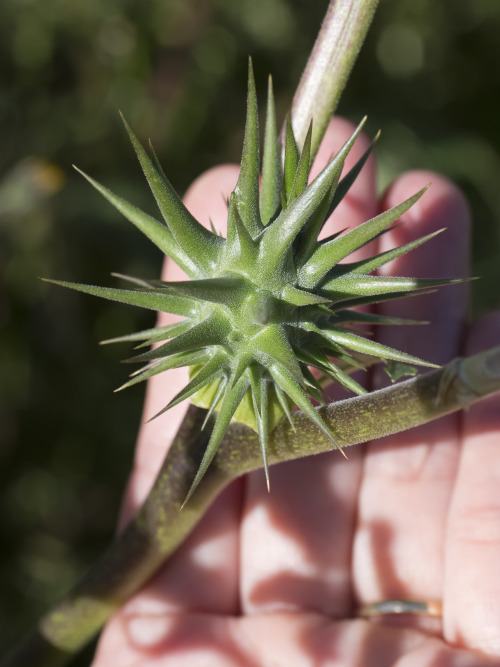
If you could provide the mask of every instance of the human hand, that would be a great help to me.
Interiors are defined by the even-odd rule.
[[[414,430],[350,449],[348,462],[336,451],[272,467],[270,495],[261,470],[235,482],[222,493],[189,537],[148,584],[116,614],[103,633],[93,667],[213,665],[219,667],[338,665],[345,667],[399,665],[462,667],[497,664],[500,657],[500,508],[500,458],[497,450],[500,419],[497,396],[482,402],[465,414],[455,414]],[[369,162],[337,212],[327,233],[361,223],[382,209],[397,204],[432,180],[433,186],[403,217],[405,224],[374,242],[382,250],[446,226],[447,232],[388,266],[393,274],[423,277],[467,276],[469,211],[459,191],[444,178],[423,172],[405,174],[393,184],[379,204],[375,196],[375,163]],[[374,332],[379,341],[436,363],[444,363],[461,353],[469,354],[499,342],[500,315],[490,315],[472,327],[466,327],[466,285],[445,287],[429,295],[380,305],[378,312],[432,321],[428,327],[382,327]],[[134,466],[125,499],[122,522],[129,520],[147,494],[186,408],[182,404],[141,428]],[[226,215],[225,197],[236,184],[238,168],[230,164],[211,170],[199,178],[186,194],[186,204],[199,220],[223,231]],[[357,610],[364,603],[396,598],[443,601],[443,618],[381,616],[374,619],[359,618]],[[145,408],[146,419],[158,412],[187,380],[184,368],[150,379]],[[316,163],[322,165],[350,134],[352,127],[338,119],[329,128]],[[167,280],[182,279],[181,271],[167,259],[163,276]],[[359,139],[347,162],[354,162],[367,146],[366,138]],[[380,386],[382,375],[376,370],[367,383],[373,388]]]

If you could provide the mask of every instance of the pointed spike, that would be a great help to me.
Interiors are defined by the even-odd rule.
[[[302,322],[299,327],[310,334],[309,340],[305,341],[301,349],[303,350],[307,346],[310,351],[317,348],[321,349],[322,347],[327,349],[329,356],[333,356],[347,365],[355,368],[364,369],[363,364],[357,362],[352,355],[347,353],[340,344],[336,342],[331,338],[325,336],[323,330],[311,322]]]
[[[142,343],[134,347],[134,349],[140,349],[144,347],[148,347],[156,343],[168,340],[190,329],[195,326],[195,322],[189,319],[183,320],[164,327],[159,327],[157,332]]]
[[[233,220],[234,238],[233,248],[229,248],[229,235],[228,238],[228,252],[233,252],[239,264],[250,265],[254,263],[259,251],[259,243],[252,238],[242,220],[238,210],[235,207]]]
[[[283,289],[281,295],[282,299],[290,304],[298,306],[304,306],[329,303],[331,300],[314,293],[298,289],[289,284],[287,284]]]
[[[324,336],[349,349],[383,359],[388,359],[405,363],[412,364],[434,368],[439,368],[439,365],[434,364],[389,347],[375,341],[369,340],[343,330],[335,328],[328,330],[321,330]]]
[[[357,307],[363,305],[378,303],[405,298],[427,295],[436,292],[436,290],[430,289],[421,289],[408,292],[400,292],[388,293],[380,295],[371,295],[363,297],[347,299],[343,299],[329,308],[334,315],[339,309],[343,309]]]
[[[380,136],[380,130],[379,130],[372,141],[372,143],[357,162],[341,180],[332,199],[326,218],[328,218],[332,215],[336,208],[346,195],[357,178],[372,152]]]
[[[222,440],[226,429],[229,424],[249,385],[249,380],[243,375],[232,389],[230,381],[226,387],[219,412],[211,436],[200,465],[192,484],[182,506],[183,508],[189,500],[196,489],[207,470]]]
[[[183,389],[179,391],[167,405],[148,420],[148,423],[191,396],[199,390],[223,374],[227,365],[227,357],[226,353],[219,351],[208,361],[188,383]]]
[[[163,224],[154,218],[145,213],[127,201],[99,183],[75,166],[76,170],[129,221],[133,224],[159,248],[164,254],[168,256],[191,277],[197,277],[200,273],[198,267],[182,249],[175,239],[170,230]]]
[[[269,426],[268,403],[268,387],[267,382],[261,380],[261,392],[259,406],[259,411],[260,419],[258,420],[259,434],[259,438],[262,456],[263,466],[265,474],[267,488],[268,494],[270,491],[270,482],[268,461],[267,454]]]
[[[309,401],[303,389],[289,373],[286,369],[278,364],[274,364],[269,370],[274,380],[292,400],[306,415],[314,423],[319,427],[321,431],[327,435],[330,440],[334,443],[336,447],[342,451],[342,449],[318,413]]]
[[[409,292],[441,286],[464,283],[469,279],[422,279],[393,276],[368,276],[361,274],[352,274],[333,279],[325,283],[322,287],[321,292],[325,297],[330,298],[334,301],[339,301],[355,296],[358,300],[362,297],[370,297],[390,293]],[[343,303],[341,308],[346,309]]]
[[[233,364],[232,369],[231,376],[232,388],[237,383],[243,374],[247,369],[251,361],[251,356],[248,354],[242,354],[236,358]]]
[[[301,370],[283,327],[277,324],[269,324],[262,329],[260,333],[256,334],[252,339],[252,346],[248,350],[249,353],[253,353],[256,359],[265,366],[277,362],[289,372],[295,379],[300,384],[304,382]]]
[[[261,398],[262,382],[264,381],[262,377],[263,368],[259,365],[253,364],[249,364],[248,371],[251,385],[252,395],[256,400],[258,407],[261,402]]]
[[[125,120],[122,115],[123,122],[137,155],[149,185],[158,205],[159,209],[175,239],[185,254],[195,262],[199,270],[205,273],[218,263],[223,245],[223,240],[201,225],[190,213],[162,171],[151,159]]]
[[[168,282],[164,281],[155,281],[159,289],[164,290],[166,294],[197,300],[197,301],[218,303],[223,304],[228,304],[228,299],[234,300],[238,298],[246,287],[243,280],[234,275],[197,280],[179,281]]]
[[[310,169],[311,141],[312,137],[312,121],[311,121],[305,140],[303,148],[298,163],[292,188],[288,200],[288,205],[302,193],[307,186]]]
[[[279,385],[275,383],[274,386],[274,390],[275,392],[281,407],[290,425],[294,432],[296,431],[295,426],[293,422],[292,415],[286,393],[283,391]]]
[[[322,244],[313,254],[306,264],[300,269],[299,284],[304,287],[314,288],[334,266],[350,254],[374,238],[374,236],[394,222],[416,202],[429,187],[427,186],[400,204],[352,229],[345,234],[327,243]]]
[[[298,270],[300,271],[302,267],[310,258],[315,250],[319,247],[318,236],[326,221],[329,217],[327,213],[331,200],[336,190],[340,173],[340,169],[336,174],[331,186],[321,202],[299,234],[296,240],[296,244],[300,250],[297,255],[299,261]],[[330,239],[338,237],[344,230],[331,234]]]
[[[114,338],[100,341],[100,345],[115,343],[140,341],[149,339],[153,336],[161,335],[165,334],[165,338],[176,327],[185,323],[185,320],[173,324],[162,327],[156,327]]]
[[[272,79],[269,75],[265,132],[262,168],[262,181],[260,203],[260,212],[263,225],[267,225],[276,215],[280,206],[281,178],[281,162],[280,155],[281,151],[279,138],[277,129],[273,90]]]
[[[335,312],[336,317],[333,323],[337,325],[342,324],[360,323],[374,325],[418,325],[429,324],[429,322],[425,321],[379,315],[375,314],[356,311],[350,309],[346,310],[339,310]]]
[[[332,161],[340,165],[335,178],[329,191],[325,197],[319,211],[314,213],[314,218],[308,225],[306,240],[304,247],[301,246],[301,255],[304,264],[310,258],[317,242],[317,239],[323,227],[333,212],[333,202],[340,198],[344,197],[349,188],[348,181],[350,177],[354,180],[361,169],[368,156],[371,149],[369,149],[350,172],[339,182],[346,157],[347,157],[366,122],[367,117],[365,116],[351,136],[345,143],[340,150],[334,157]]]
[[[292,242],[317,208],[321,205],[341,170],[349,148],[355,140],[362,128],[364,120],[359,126],[351,138],[307,188],[265,229],[261,243],[263,256],[273,258],[272,263],[266,262],[274,272],[281,262]],[[303,287],[307,287],[306,283],[302,285]]]
[[[144,381],[156,375],[171,369],[206,362],[210,356],[203,351],[198,351],[173,355],[165,359],[161,359],[152,364],[148,364],[147,366],[132,374],[132,378],[114,391],[118,392]]]
[[[415,249],[441,233],[445,231],[445,227],[441,229],[395,248],[381,253],[367,259],[358,262],[347,264],[343,264],[349,272],[363,273],[367,274],[397,258],[402,256]]]
[[[316,399],[320,404],[324,404],[324,392],[323,388],[317,379],[304,363],[301,368],[305,379],[305,384],[307,387],[306,393],[312,398]]]
[[[122,280],[128,282],[135,284],[145,289],[154,289],[154,285],[151,282],[144,279],[131,276],[115,272],[111,272],[111,276]]]
[[[205,418],[202,425],[201,430],[204,430],[209,420],[219,403],[225,390],[227,383],[227,381],[223,376],[220,381],[212,402],[208,410]]]
[[[250,235],[256,236],[264,229],[260,219],[259,206],[259,174],[260,170],[258,114],[256,93],[252,62],[249,57],[248,80],[247,113],[243,148],[239,178],[234,191],[235,202],[241,217]]]
[[[329,377],[349,390],[358,395],[363,395],[369,392],[365,389],[344,371],[328,359],[327,358],[328,373]]]
[[[219,318],[216,314],[212,314],[205,320],[160,346],[134,357],[127,361],[132,362],[147,361],[176,353],[199,349],[203,349],[211,345],[224,345],[230,330],[230,326],[228,322]]]
[[[285,128],[285,140],[284,163],[283,197],[282,206],[284,210],[288,205],[290,196],[292,191],[299,160],[299,151],[295,139],[292,127],[290,114],[287,114]]]
[[[263,466],[265,474],[268,493],[270,490],[267,456],[267,445],[269,428],[268,415],[268,389],[267,382],[263,379],[262,374],[257,372],[254,366],[249,366],[249,372],[252,400],[257,426],[262,456]]]
[[[125,290],[113,288],[107,288],[42,278],[42,281],[65,287],[84,293],[101,297],[106,299],[157,311],[165,312],[185,316],[189,316],[193,314],[193,302],[188,297],[179,297],[157,291],[150,290],[146,291],[138,290]]]

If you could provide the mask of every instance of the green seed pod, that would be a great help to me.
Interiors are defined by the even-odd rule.
[[[203,227],[189,212],[165,176],[153,149],[148,154],[125,122],[126,128],[164,221],[154,219],[84,174],[88,181],[154,243],[189,275],[190,281],[176,282],[133,280],[133,290],[97,287],[54,281],[61,285],[116,301],[183,316],[181,322],[114,339],[118,341],[143,341],[143,346],[162,343],[132,359],[144,364],[123,387],[129,386],[181,365],[190,367],[190,381],[159,414],[188,398],[217,414],[211,437],[187,498],[191,496],[208,467],[233,417],[253,427],[259,434],[267,480],[267,435],[295,405],[336,442],[309,399],[322,400],[324,380],[335,381],[358,395],[366,391],[347,373],[375,360],[434,366],[417,358],[368,339],[348,328],[352,323],[403,324],[412,322],[352,311],[354,306],[396,298],[450,281],[372,276],[375,269],[422,244],[435,234],[359,262],[345,261],[348,256],[386,230],[421,197],[425,189],[393,208],[352,229],[320,241],[317,236],[358,175],[370,151],[341,179],[344,162],[363,126],[364,119],[347,142],[309,185],[311,130],[299,152],[289,120],[286,125],[283,169],[270,81],[265,132],[261,190],[259,195],[260,158],[256,92],[250,63],[245,137],[239,179],[228,203],[227,239]],[[310,371],[310,366],[319,371],[320,379]]]

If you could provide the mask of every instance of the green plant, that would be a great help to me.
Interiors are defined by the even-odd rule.
[[[297,147],[290,121],[286,124],[283,177],[271,84],[269,90],[261,195],[259,200],[259,139],[255,85],[250,64],[245,138],[239,180],[228,202],[227,240],[200,225],[190,214],[163,173],[152,147],[150,157],[127,125],[127,130],[165,223],[155,220],[86,176],[108,200],[184,270],[191,280],[171,283],[130,278],[138,287],[130,291],[56,282],[67,287],[117,301],[182,316],[181,322],[125,336],[118,341],[142,341],[140,347],[162,343],[132,359],[145,364],[123,388],[179,366],[190,366],[192,379],[156,416],[188,398],[217,415],[205,453],[186,500],[191,496],[209,465],[232,418],[253,427],[259,434],[264,468],[267,476],[267,436],[285,414],[290,419],[290,407],[295,404],[335,443],[335,438],[308,399],[308,395],[322,402],[323,383],[308,370],[315,367],[326,381],[335,381],[359,396],[367,392],[345,371],[364,367],[357,354],[367,359],[433,366],[408,354],[389,348],[352,331],[351,326],[362,324],[400,325],[418,323],[357,312],[353,307],[400,296],[451,281],[372,276],[373,270],[413,249],[433,236],[424,237],[404,246],[360,262],[340,262],[387,229],[422,196],[424,189],[399,205],[356,228],[321,241],[316,238],[362,168],[368,153],[339,181],[346,158],[363,126],[363,121],[346,144],[309,185],[312,125],[301,150]]]
[[[94,186],[186,271],[193,280],[185,283],[138,282],[139,289],[119,290],[66,284],[81,291],[186,317],[181,323],[125,337],[145,344],[164,343],[138,357],[147,364],[128,385],[179,365],[193,366],[193,379],[167,408],[192,395],[216,414],[210,437],[198,431],[208,415],[192,410],[142,511],[94,572],[59,606],[43,620],[31,646],[47,654],[47,665],[62,659],[82,644],[126,597],[151,575],[193,525],[216,492],[231,478],[260,465],[256,459],[256,448],[267,472],[267,464],[334,446],[351,444],[380,434],[379,426],[358,421],[349,434],[349,423],[359,417],[360,405],[366,419],[384,404],[388,395],[367,397],[363,403],[354,404],[346,417],[333,408],[316,413],[306,395],[321,399],[322,383],[308,370],[309,365],[361,395],[364,391],[345,371],[362,363],[370,363],[373,358],[425,364],[412,356],[379,345],[350,331],[346,326],[353,323],[402,324],[350,311],[351,306],[402,296],[407,292],[437,284],[404,278],[381,279],[368,273],[417,246],[430,236],[359,263],[337,263],[391,225],[423,192],[350,232],[319,242],[317,235],[363,165],[366,155],[343,180],[339,180],[345,158],[361,127],[312,184],[307,185],[310,162],[318,143],[310,128],[299,151],[290,121],[287,125],[282,186],[279,143],[269,94],[264,156],[263,193],[260,202],[258,192],[259,171],[256,96],[250,70],[246,134],[239,182],[228,203],[228,234],[226,240],[200,226],[186,210],[164,176],[154,153],[150,157],[130,131],[131,139],[168,226],[154,220],[90,179]],[[436,400],[446,377],[451,376],[459,391],[460,378],[449,369],[413,383],[409,394],[399,387],[392,394],[401,397],[392,416],[381,425],[384,433],[400,429],[403,416],[407,427],[457,407],[457,396],[452,391]],[[228,426],[233,415],[257,428],[260,443],[246,430]],[[291,438],[289,425],[273,429],[281,414],[286,414],[297,435]],[[128,556],[132,554],[119,582],[109,576]],[[289,398],[307,417],[290,415]],[[139,540],[147,525],[148,549]],[[319,441],[310,421],[327,437]],[[237,409],[246,400],[246,411]]]

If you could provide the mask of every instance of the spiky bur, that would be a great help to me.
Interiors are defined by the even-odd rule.
[[[140,342],[142,346],[155,346],[131,359],[144,364],[123,387],[130,386],[173,368],[189,366],[190,380],[159,414],[189,398],[217,413],[209,442],[187,498],[192,494],[206,471],[232,418],[251,424],[259,434],[267,481],[267,435],[283,415],[289,415],[291,406],[297,406],[335,442],[335,435],[331,433],[309,400],[322,400],[323,384],[309,369],[315,367],[321,376],[361,395],[366,392],[347,372],[360,366],[359,357],[409,364],[434,365],[364,337],[348,327],[354,324],[404,324],[408,321],[357,312],[352,307],[400,297],[451,281],[373,276],[372,271],[426,242],[433,234],[362,261],[345,261],[351,254],[385,231],[420,198],[425,190],[359,226],[320,241],[317,236],[358,175],[370,151],[340,180],[344,162],[363,126],[364,119],[348,141],[309,185],[311,130],[300,151],[287,121],[283,166],[275,118],[271,80],[269,86],[260,196],[259,191],[260,160],[257,103],[253,73],[250,63],[245,135],[239,180],[228,201],[227,238],[222,237],[202,226],[188,211],[166,177],[152,148],[147,152],[125,122],[127,130],[164,222],[149,216],[84,174],[88,181],[124,215],[185,271],[191,280],[183,282],[147,281],[131,278],[132,290],[88,286],[63,282],[57,284],[116,301],[181,316],[182,321],[113,340]]]

